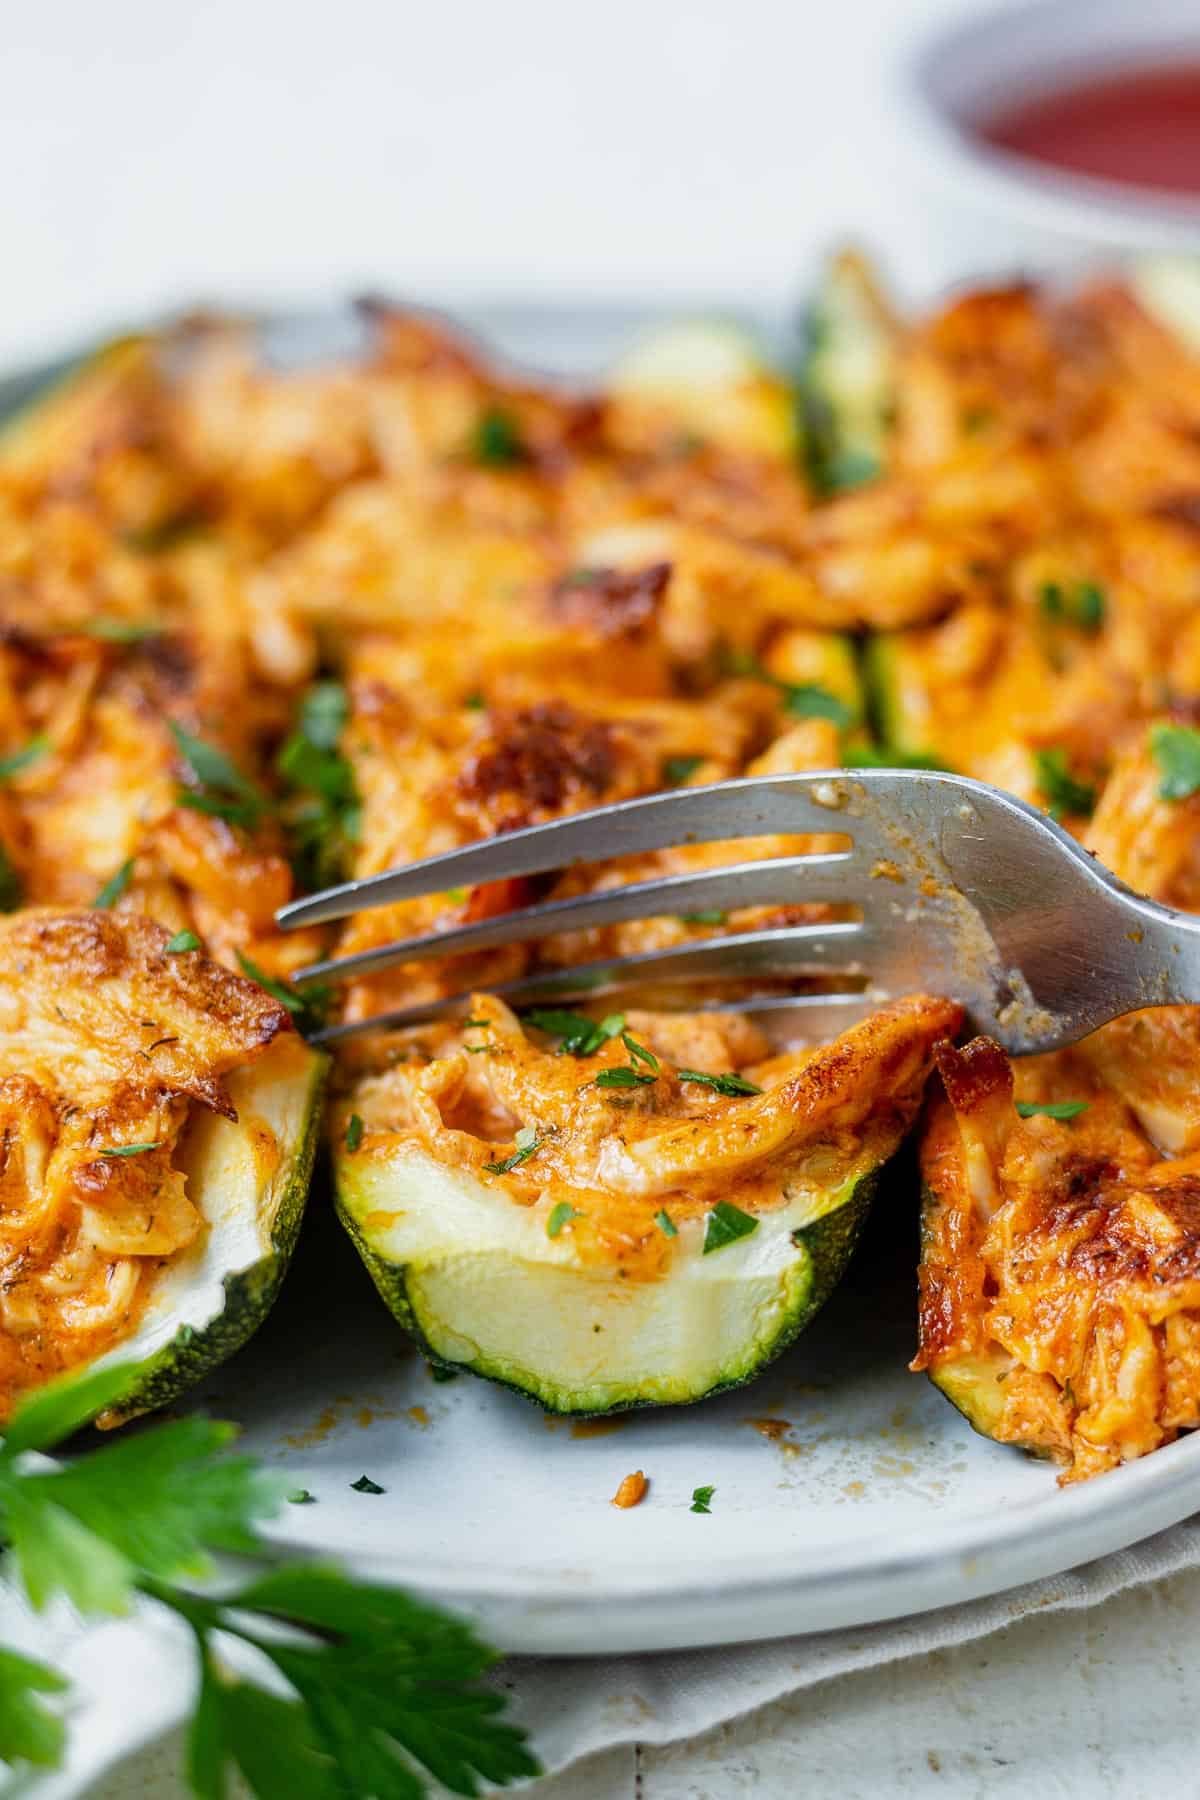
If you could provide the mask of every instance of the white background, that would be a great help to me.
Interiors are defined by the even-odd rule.
[[[383,289],[430,298],[673,296],[780,304],[822,247],[847,232],[872,242],[907,283],[924,285],[929,272],[919,206],[896,162],[897,108],[889,102],[890,66],[934,18],[973,4],[970,0],[537,0],[49,0],[0,4],[3,84],[0,124],[0,362],[55,348],[86,330],[199,299],[265,300]]]

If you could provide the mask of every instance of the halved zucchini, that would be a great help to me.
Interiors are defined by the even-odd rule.
[[[280,1003],[195,950],[168,951],[169,933],[142,915],[33,909],[0,922],[0,1196],[0,1263],[0,1412],[43,1381],[105,1361],[129,1366],[128,1386],[100,1422],[108,1425],[166,1403],[246,1342],[273,1302],[299,1229],[320,1121],[324,1059],[302,1041]]]
[[[919,1354],[915,1361],[980,1433],[1060,1462],[1064,1480],[1080,1480],[1143,1454],[1200,1422],[1200,1189],[1191,1170],[1200,1130],[1183,1072],[1196,1067],[1196,1009],[1165,1009],[1118,1021],[1071,1050],[1010,1063],[997,1044],[979,1038],[959,1052],[944,1044],[935,1053],[946,1092],[929,1107],[920,1147],[923,1179]],[[1167,1159],[1147,1130],[1161,1132],[1185,1160]]]
[[[607,381],[608,407],[613,435],[635,447],[689,437],[734,452],[744,452],[790,461],[798,452],[798,422],[795,404],[787,383],[770,368],[752,335],[734,322],[715,320],[683,320],[648,335],[618,362]]]
[[[686,1402],[751,1380],[805,1327],[843,1273],[862,1226],[879,1170],[895,1150],[919,1103],[935,1042],[956,1030],[960,1014],[950,1002],[921,998],[898,1002],[817,1050],[791,1053],[748,1068],[752,1082],[738,1095],[739,1077],[718,1074],[715,1091],[697,1068],[677,1067],[714,1027],[676,1015],[637,1015],[633,1043],[617,1029],[587,1054],[555,1054],[535,1044],[501,1002],[480,995],[472,1001],[471,1048],[449,1039],[430,1062],[403,1062],[361,1084],[334,1116],[338,1209],[388,1306],[433,1360],[508,1384],[556,1412],[591,1413]]]

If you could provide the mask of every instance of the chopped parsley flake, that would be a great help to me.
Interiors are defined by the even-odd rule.
[[[699,755],[683,755],[665,758],[662,767],[664,781],[670,786],[680,786],[686,784],[692,775],[704,762],[705,758]]]
[[[290,790],[281,810],[291,847],[291,858],[299,885],[306,891],[328,885],[342,875],[350,845],[357,841],[361,808],[351,764],[340,752],[339,744],[350,711],[346,689],[337,681],[319,681],[309,689],[300,708],[296,728],[278,753],[277,768]]]
[[[843,700],[820,685],[779,683],[782,693],[784,708],[787,713],[796,718],[820,718],[829,720],[843,729],[855,722],[855,710]]]
[[[1021,1118],[1044,1116],[1059,1120],[1070,1120],[1089,1108],[1090,1103],[1086,1101],[1038,1102],[1016,1101],[1016,1111]]]
[[[484,710],[486,706],[485,696],[480,692],[476,691],[469,694],[465,697],[462,703],[465,709],[476,711]]]
[[[707,1255],[757,1231],[759,1221],[727,1201],[719,1201],[707,1216],[702,1254]]]
[[[386,1492],[384,1488],[372,1480],[365,1473],[350,1485],[353,1491],[373,1495],[380,1495]]]
[[[559,1052],[581,1058],[593,1055],[607,1042],[623,1033],[626,1023],[624,1014],[610,1014],[598,1022],[570,1010],[534,1008],[524,1013],[523,1022],[548,1035],[561,1037]]]
[[[678,915],[680,922],[685,924],[700,925],[723,925],[727,919],[727,915],[723,910],[713,909],[688,914]]]
[[[364,1122],[360,1115],[352,1113],[347,1125],[345,1136],[345,1145],[347,1150],[352,1153],[358,1150],[362,1142],[364,1131]]]
[[[840,757],[844,768],[918,769],[951,772],[950,766],[933,755],[923,751],[903,749],[894,744],[845,746]]]
[[[1200,791],[1200,732],[1191,727],[1160,723],[1151,728],[1150,745],[1161,774],[1158,796],[1169,801],[1187,798]]]
[[[21,906],[23,899],[23,890],[21,881],[6,851],[0,845],[0,912],[12,912]]]
[[[315,1502],[315,1496],[308,1490],[304,1488],[298,1488],[288,1493],[287,1498],[288,1503],[295,1505],[309,1504]]]
[[[575,1208],[568,1201],[559,1201],[552,1209],[546,1222],[546,1236],[552,1239],[558,1236],[566,1224],[573,1219],[584,1216],[582,1212]]]
[[[176,955],[197,950],[201,947],[199,938],[190,930],[184,929],[173,935],[164,947],[164,954]]]
[[[120,1158],[129,1157],[155,1150],[160,1147],[159,1140],[105,1148],[100,1151],[101,1156],[107,1158]]]
[[[478,418],[472,438],[471,451],[473,460],[484,467],[500,468],[516,466],[529,460],[528,451],[522,439],[518,424],[509,413],[498,407],[490,407]]]
[[[627,1032],[622,1032],[621,1041],[635,1062],[640,1062],[656,1073],[660,1070],[659,1059],[649,1050],[640,1044]]]
[[[652,1073],[644,1073],[628,1064],[602,1069],[595,1078],[595,1086],[606,1089],[615,1088],[625,1089],[653,1084],[657,1077]]]
[[[42,758],[50,748],[50,739],[44,734],[38,734],[33,737],[20,749],[0,757],[0,782],[6,782],[14,775]]]
[[[486,1163],[482,1166],[486,1171],[498,1175],[506,1174],[532,1157],[545,1140],[538,1137],[534,1127],[528,1126],[520,1129],[516,1134],[514,1140],[515,1150],[509,1157],[496,1163]]]
[[[252,830],[271,809],[271,803],[259,787],[241,772],[227,754],[217,746],[187,732],[176,721],[169,721],[169,729],[194,785],[181,787],[176,796],[177,804],[221,819]]]
[[[122,645],[135,645],[162,635],[162,627],[152,623],[142,623],[118,620],[97,619],[77,627],[82,634],[104,641]]]
[[[678,1236],[678,1229],[666,1209],[660,1209],[654,1216],[654,1222],[666,1237],[673,1238]]]
[[[1082,581],[1067,589],[1057,582],[1047,582],[1039,589],[1039,606],[1044,617],[1052,622],[1069,624],[1089,635],[1095,635],[1103,626],[1106,609],[1106,596],[1104,590],[1092,581]]]
[[[134,858],[126,860],[100,889],[91,904],[93,908],[102,910],[111,908],[122,897],[129,887],[134,867]]]
[[[319,1029],[325,1022],[332,996],[331,989],[322,985],[314,985],[301,992],[285,982],[268,976],[261,968],[239,949],[237,955],[242,972],[283,1005],[295,1021],[298,1030],[304,1033]]]
[[[711,1485],[705,1485],[694,1488],[692,1496],[692,1503],[689,1509],[692,1513],[707,1514],[711,1512],[710,1503],[716,1491],[715,1487]]]
[[[761,1094],[764,1090],[735,1073],[712,1074],[700,1071],[680,1069],[677,1073],[679,1081],[705,1085],[726,1097],[741,1097]]]
[[[1056,820],[1068,815],[1090,816],[1096,804],[1096,789],[1092,785],[1079,782],[1070,772],[1065,751],[1060,747],[1038,750],[1035,756],[1037,785],[1047,800],[1050,816]]]

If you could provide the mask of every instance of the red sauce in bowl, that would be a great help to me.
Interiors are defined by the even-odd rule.
[[[1176,65],[1094,77],[1009,104],[978,124],[979,137],[994,147],[1075,173],[1173,194],[1200,196],[1200,60],[1185,60]]]

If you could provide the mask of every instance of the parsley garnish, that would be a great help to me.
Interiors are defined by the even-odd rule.
[[[81,634],[105,641],[122,645],[135,645],[162,634],[162,627],[152,623],[142,623],[117,620],[96,619],[77,627]]]
[[[603,1088],[630,1088],[653,1084],[657,1077],[651,1073],[644,1073],[630,1065],[621,1065],[602,1069],[595,1077],[595,1086]]]
[[[133,872],[135,859],[131,858],[126,860],[100,889],[91,903],[94,909],[109,909],[122,897],[129,887]]]
[[[509,413],[498,407],[490,407],[478,418],[472,438],[471,453],[474,461],[485,467],[513,467],[529,460],[528,451],[522,439],[518,424]]]
[[[785,711],[795,718],[825,718],[843,729],[855,722],[855,711],[847,703],[820,685],[777,683],[781,687]]]
[[[1153,726],[1150,733],[1150,746],[1162,776],[1158,790],[1159,797],[1168,800],[1184,799],[1200,791],[1200,732],[1191,727],[1160,723]]]
[[[356,1113],[352,1113],[347,1125],[345,1136],[345,1145],[347,1150],[352,1153],[358,1150],[362,1142],[365,1127],[363,1119]]]
[[[538,1137],[535,1127],[525,1126],[517,1132],[514,1139],[515,1151],[506,1159],[493,1163],[486,1163],[482,1166],[486,1171],[498,1175],[504,1175],[531,1158],[545,1140]]]
[[[0,845],[0,912],[12,912],[22,905],[23,898],[23,890],[21,881],[6,851]]]
[[[1065,750],[1058,747],[1036,751],[1035,758],[1037,785],[1047,800],[1050,816],[1056,820],[1066,815],[1090,816],[1096,804],[1096,791],[1094,786],[1080,782],[1070,774]]]
[[[533,1008],[522,1014],[523,1022],[548,1035],[560,1037],[559,1053],[583,1058],[595,1054],[604,1044],[623,1033],[625,1025],[625,1014],[611,1014],[596,1022],[583,1015],[568,1010],[548,1008]]]
[[[486,701],[484,695],[477,690],[464,697],[462,704],[465,709],[476,711],[486,710]]]
[[[712,909],[678,916],[680,923],[700,925],[720,925],[726,923],[727,915],[723,910]]]
[[[711,1512],[710,1503],[716,1490],[711,1484],[694,1488],[692,1496],[692,1503],[689,1509],[692,1513],[707,1514]]]
[[[725,1097],[751,1096],[761,1094],[764,1090],[735,1073],[712,1074],[706,1072],[682,1069],[676,1072],[679,1081],[706,1085]]]
[[[422,1800],[429,1780],[464,1795],[540,1773],[520,1731],[496,1718],[505,1701],[477,1684],[494,1659],[468,1625],[393,1588],[356,1581],[332,1567],[294,1563],[273,1567],[254,1527],[278,1510],[288,1486],[247,1458],[227,1455],[234,1427],[193,1416],[174,1420],[104,1444],[63,1466],[31,1465],[24,1451],[49,1451],[129,1389],[132,1367],[87,1371],[38,1391],[15,1412],[0,1448],[0,1532],[10,1548],[6,1567],[38,1610],[60,1595],[85,1615],[123,1613],[137,1597],[174,1612],[188,1625],[199,1662],[200,1691],[189,1733],[187,1764],[192,1791],[203,1800],[225,1793],[227,1766],[234,1764],[258,1800],[332,1800],[343,1792]],[[13,1651],[0,1650],[0,1761],[50,1767],[61,1757],[65,1727],[42,1698],[65,1690],[58,1672]],[[221,1638],[240,1638],[287,1683],[269,1689],[219,1662]],[[192,1585],[210,1574],[215,1549],[263,1560],[218,1596]]]
[[[704,762],[705,758],[699,755],[683,755],[666,758],[662,764],[663,780],[670,786],[680,786],[686,784],[691,776]]]
[[[1092,581],[1082,581],[1066,591],[1058,582],[1046,582],[1039,591],[1039,603],[1043,616],[1054,622],[1070,624],[1089,635],[1097,633],[1103,625],[1106,609],[1106,596],[1104,590]]]
[[[1090,1103],[1086,1101],[1039,1102],[1017,1101],[1015,1105],[1018,1115],[1022,1118],[1029,1118],[1035,1116],[1045,1116],[1059,1120],[1070,1120],[1087,1109]]]
[[[880,745],[859,745],[843,748],[841,757],[844,768],[905,768],[952,772],[949,765],[929,753],[884,744]]]
[[[727,1201],[719,1201],[706,1217],[705,1233],[702,1254],[707,1255],[757,1231],[759,1221]]]
[[[174,721],[169,721],[169,729],[194,785],[181,787],[176,796],[177,804],[252,830],[271,809],[271,803],[261,789],[238,769],[230,757],[219,747],[189,733]]]
[[[373,1495],[381,1495],[386,1491],[383,1487],[376,1483],[364,1473],[357,1480],[350,1484],[353,1491]]]
[[[159,1141],[148,1141],[100,1149],[100,1156],[107,1158],[120,1158],[132,1156],[155,1150],[160,1147]]]
[[[332,991],[329,987],[317,984],[302,991],[281,980],[270,977],[239,949],[237,955],[239,964],[244,974],[277,1000],[291,1015],[299,1031],[307,1033],[320,1029],[326,1021],[332,998]]]
[[[338,879],[343,871],[350,846],[357,841],[362,813],[352,767],[338,747],[350,708],[345,688],[335,681],[321,681],[310,688],[301,706],[296,727],[279,752],[276,767],[290,789],[281,811],[291,845],[293,866],[300,888],[313,891]]]
[[[584,1217],[583,1213],[566,1201],[561,1201],[555,1204],[548,1217],[545,1230],[547,1237],[552,1239],[557,1237],[568,1222],[575,1218]]]
[[[289,1492],[286,1497],[288,1504],[299,1505],[315,1502],[315,1497],[308,1489],[300,1488]]]
[[[678,1237],[678,1230],[666,1209],[660,1209],[654,1216],[654,1221],[665,1236],[669,1238]]]
[[[623,1031],[621,1035],[621,1040],[633,1060],[643,1064],[657,1074],[660,1067],[658,1058],[648,1049],[636,1041],[629,1032]]]
[[[176,955],[197,950],[201,947],[199,938],[192,931],[185,929],[173,935],[164,947],[164,954],[171,955]]]
[[[14,775],[42,758],[50,747],[50,739],[44,734],[38,734],[27,742],[23,748],[0,757],[0,782],[6,782]]]

